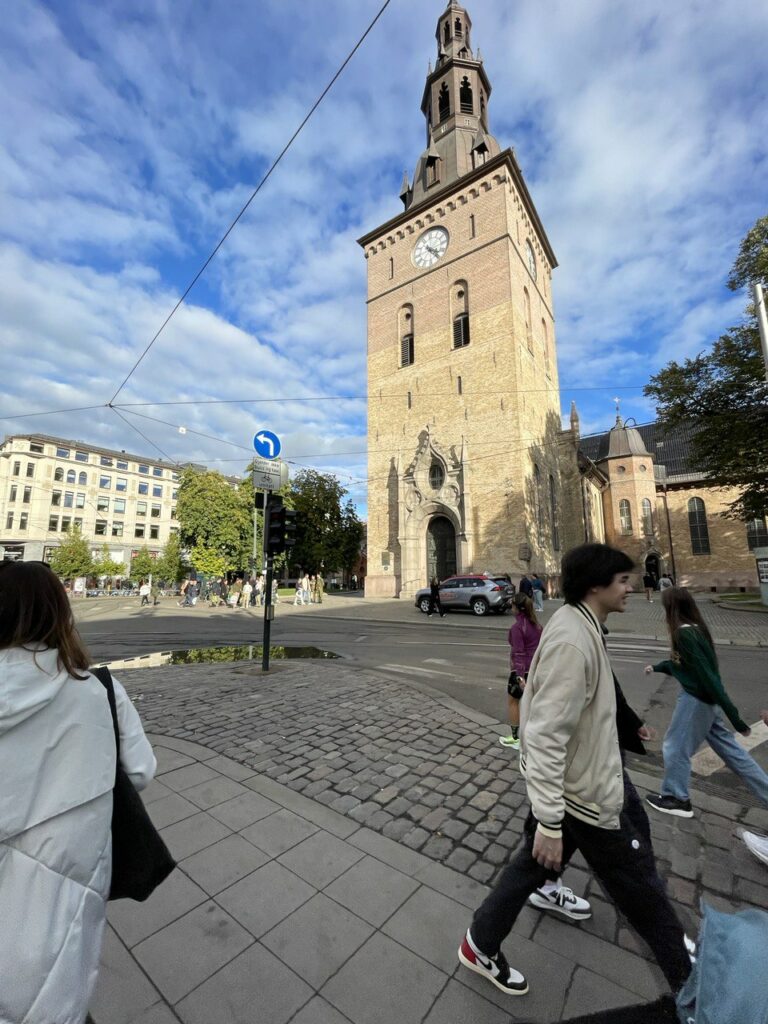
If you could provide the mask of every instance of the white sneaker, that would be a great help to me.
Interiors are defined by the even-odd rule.
[[[760,836],[743,829],[741,836],[748,850],[759,860],[764,864],[768,865],[768,837]]]
[[[575,895],[571,889],[565,886],[558,886],[557,888],[546,890],[538,889],[528,897],[528,903],[538,909],[552,912],[574,920],[585,920],[590,918],[592,914],[591,906],[588,901]]]

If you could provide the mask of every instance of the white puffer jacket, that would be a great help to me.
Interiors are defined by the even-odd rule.
[[[111,818],[115,765],[114,734],[106,691],[93,675],[78,681],[59,668],[56,649],[0,649],[0,1024],[83,1024],[97,975],[111,871]],[[137,788],[143,788],[153,777],[157,764],[136,711],[118,681],[114,685],[121,740],[121,762]]]

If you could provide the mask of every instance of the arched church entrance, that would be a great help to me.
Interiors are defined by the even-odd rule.
[[[657,583],[660,578],[661,577],[660,559],[657,554],[651,553],[645,558],[645,573],[652,575]]]
[[[427,574],[430,581],[434,575],[441,581],[455,574],[457,569],[456,544],[456,531],[450,520],[444,516],[435,516],[430,520],[427,530]]]

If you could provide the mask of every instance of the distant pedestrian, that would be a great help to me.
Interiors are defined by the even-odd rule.
[[[231,586],[229,594],[229,602],[232,609],[237,608],[242,594],[243,587],[243,583],[242,579],[238,577]]]
[[[309,578],[309,585],[310,603],[316,603],[316,578],[313,573]]]
[[[217,579],[213,579],[209,588],[209,605],[214,608],[218,607],[221,597],[221,582]]]
[[[508,633],[508,641],[510,645],[510,672],[507,686],[508,700],[508,714],[510,725],[510,733],[499,740],[502,745],[517,750],[519,746],[520,702],[533,658],[539,644],[542,628],[537,619],[532,601],[524,594],[516,594],[513,601],[513,612],[516,618]]]
[[[518,590],[533,600],[533,591],[532,578],[527,574],[521,578]]]
[[[655,588],[655,580],[653,576],[650,572],[646,572],[643,576],[643,583],[646,599],[648,603],[653,603],[652,594]]]
[[[690,592],[684,587],[671,587],[661,593],[672,649],[672,658],[644,668],[646,673],[659,672],[674,676],[682,686],[663,744],[664,775],[659,796],[649,796],[646,801],[654,809],[670,815],[689,818],[693,816],[689,792],[692,757],[705,741],[757,796],[768,807],[768,775],[738,742],[723,720],[724,714],[741,735],[749,736],[751,731],[728,696],[721,680],[717,656],[709,630]]]
[[[153,606],[157,606],[159,603],[161,594],[160,589],[157,583],[153,579],[150,589],[150,595],[152,598],[152,602]]]
[[[308,573],[304,573],[301,582],[303,603],[308,605],[310,602],[310,582]]]
[[[325,586],[323,578],[321,574],[317,574],[315,581],[315,603],[322,605]]]
[[[351,590],[358,590],[358,577],[354,572],[351,577]]]
[[[295,589],[294,606],[299,605],[304,605],[304,592],[301,577],[296,582]]]
[[[658,588],[660,592],[674,586],[674,583],[672,578],[669,574],[665,573],[661,577],[658,584]]]
[[[278,583],[276,579],[272,581],[272,605],[276,605],[279,599],[278,596]],[[266,588],[266,582],[265,584],[265,590]]]
[[[544,583],[538,574],[534,574],[533,579],[531,582],[533,604],[536,612],[543,612],[543,602],[545,594],[545,587]]]
[[[433,576],[430,582],[430,601],[428,615],[430,618],[435,611],[439,612],[440,617],[444,617],[445,613],[442,606],[440,597],[439,582],[436,576]]]
[[[254,590],[255,603],[261,606],[264,602],[264,580],[262,575],[259,575],[256,580]]]
[[[140,603],[140,607],[147,605],[149,605],[149,599],[151,590],[150,585],[147,580],[142,580],[139,589],[139,594],[141,599]]]
[[[250,580],[246,580],[243,584],[241,594],[241,606],[247,609],[250,605],[251,596],[253,589]]]

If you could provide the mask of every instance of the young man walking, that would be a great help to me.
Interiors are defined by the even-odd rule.
[[[680,988],[692,969],[682,930],[657,872],[646,819],[633,786],[624,774],[617,721],[617,689],[604,642],[602,626],[610,612],[624,612],[633,564],[624,553],[601,544],[586,544],[567,552],[562,564],[562,589],[566,601],[546,626],[533,661],[521,705],[521,765],[531,806],[520,846],[494,888],[477,911],[458,951],[459,961],[509,995],[521,995],[529,990],[525,977],[509,965],[500,949],[527,899],[554,872],[560,872],[578,849],[611,898],[652,950],[674,993]]]

